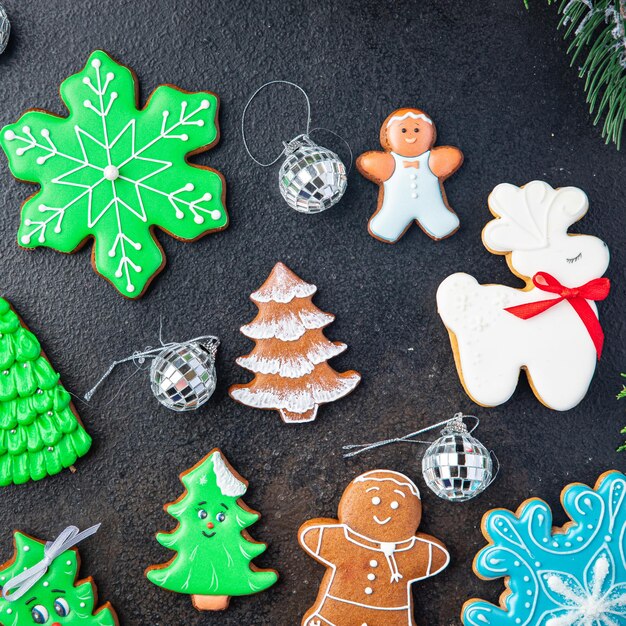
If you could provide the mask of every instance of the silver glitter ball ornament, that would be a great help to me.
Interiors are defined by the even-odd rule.
[[[341,199],[347,187],[347,177],[345,165],[335,153],[314,143],[307,135],[300,135],[284,146],[287,157],[279,170],[279,185],[281,194],[289,206],[296,211],[309,214],[318,213],[331,207]]]
[[[455,416],[442,431],[441,437],[429,446],[424,455],[422,462],[423,477],[429,488],[439,497],[454,502],[466,501],[481,493],[491,484],[493,477],[493,462],[490,452],[477,439],[470,435],[465,424],[460,416]]]
[[[7,46],[9,40],[11,27],[6,11],[0,3],[0,54],[3,53]]]
[[[153,359],[150,370],[150,378],[152,391],[161,404],[172,410],[181,412],[193,410],[198,408],[208,401],[215,389],[217,380],[215,368],[215,359],[218,342],[208,343],[193,342],[166,348]]]

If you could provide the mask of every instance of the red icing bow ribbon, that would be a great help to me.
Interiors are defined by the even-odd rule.
[[[604,340],[604,333],[597,317],[587,300],[599,301],[604,299],[608,296],[610,289],[610,281],[606,278],[594,279],[579,287],[569,288],[562,285],[556,278],[545,272],[538,272],[533,278],[534,285],[539,289],[549,293],[557,294],[561,297],[552,299],[537,301],[506,308],[505,310],[522,319],[528,319],[544,312],[559,303],[565,300],[572,306],[584,324],[593,342],[599,360],[602,352]]]

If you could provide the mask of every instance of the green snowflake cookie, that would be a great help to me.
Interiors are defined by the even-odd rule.
[[[17,123],[5,127],[0,134],[0,144],[7,154],[11,171],[17,178],[41,185],[41,190],[24,203],[18,241],[25,248],[44,246],[66,253],[77,251],[91,236],[95,241],[91,255],[96,271],[108,280],[126,297],[138,298],[166,261],[152,230],[157,227],[182,240],[194,240],[210,232],[227,228],[228,216],[223,202],[224,182],[218,171],[186,163],[186,156],[208,149],[218,138],[218,98],[210,92],[189,93],[167,85],[158,86],[143,110],[138,110],[136,101],[137,83],[131,70],[115,62],[104,51],[95,51],[82,71],[62,82],[60,93],[71,114],[62,119],[47,112],[27,111]]]
[[[76,581],[80,562],[78,551],[72,548],[54,559],[44,576],[20,598],[14,601],[9,601],[0,596],[0,623],[6,626],[33,626],[40,624],[63,626],[118,626],[116,612],[108,602],[96,610],[97,593],[91,578]],[[41,562],[44,557],[45,543],[19,532],[14,533],[15,553],[13,559],[0,567],[0,586],[4,585],[15,576]]]

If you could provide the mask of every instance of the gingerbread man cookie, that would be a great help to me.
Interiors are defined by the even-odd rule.
[[[369,222],[368,229],[372,236],[386,243],[394,243],[402,237],[414,220],[431,239],[438,240],[451,236],[458,230],[460,222],[457,216],[448,204],[442,182],[459,169],[463,161],[463,154],[458,148],[449,146],[433,147],[436,139],[436,128],[431,118],[420,109],[402,108],[391,113],[383,123],[380,133],[380,142],[384,151],[369,151],[358,157],[356,164],[361,174],[379,185],[380,189],[377,209]]]
[[[304,616],[301,626],[414,626],[411,589],[411,583],[433,576],[443,570],[449,564],[449,554],[442,542],[430,536],[416,532],[421,520],[422,509],[419,491],[413,482],[403,474],[387,470],[373,470],[355,478],[346,489],[339,504],[338,519],[314,519],[307,522],[299,529],[299,541],[304,550],[327,568],[315,603]]]

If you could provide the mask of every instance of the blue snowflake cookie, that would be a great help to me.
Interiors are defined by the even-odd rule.
[[[461,613],[464,626],[626,626],[626,475],[612,470],[599,478],[594,489],[582,484],[570,484],[561,493],[561,502],[571,521],[561,528],[552,528],[552,511],[543,500],[532,499],[523,503],[516,513],[501,509],[489,511],[483,519],[483,533],[490,543],[478,553],[473,568],[481,579],[505,578],[506,591],[501,597],[500,607],[478,599],[467,601]]]

